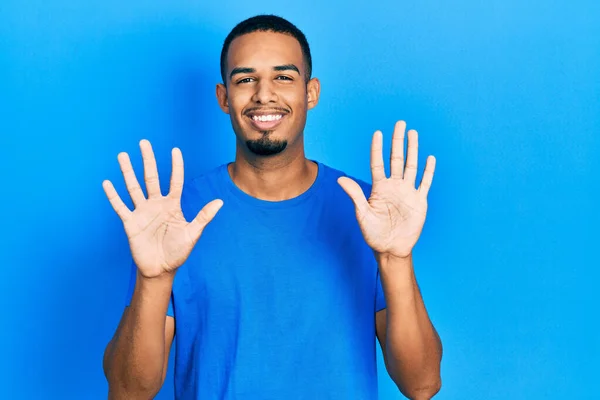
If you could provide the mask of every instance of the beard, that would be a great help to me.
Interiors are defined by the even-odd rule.
[[[254,154],[260,156],[270,156],[278,154],[282,152],[286,148],[287,144],[287,140],[276,140],[269,138],[271,131],[263,131],[261,139],[253,140],[247,140],[246,144],[249,150]]]

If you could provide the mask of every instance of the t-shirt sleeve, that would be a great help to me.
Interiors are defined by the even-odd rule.
[[[132,259],[131,263],[130,274],[129,285],[127,293],[126,302],[125,306],[129,306],[134,292],[136,282],[137,272],[137,267]],[[167,315],[168,316],[174,317],[173,300],[173,295],[171,294],[168,306]]]
[[[380,275],[379,270],[377,267],[376,288],[375,311],[377,312],[382,310],[386,308],[387,306],[383,290]]]

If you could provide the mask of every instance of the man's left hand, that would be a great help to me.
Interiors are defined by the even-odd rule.
[[[427,208],[427,197],[433,178],[436,159],[432,156],[428,157],[419,189],[415,189],[418,155],[418,133],[414,130],[408,130],[408,147],[405,166],[404,157],[404,140],[406,125],[405,121],[397,121],[393,135],[390,166],[391,175],[388,179],[385,173],[383,157],[383,139],[381,131],[376,131],[372,138],[371,157],[372,187],[370,198],[367,200],[359,185],[348,177],[339,177],[338,182],[355,204],[357,219],[366,242],[377,253],[403,258],[409,256],[421,233],[426,218]]]

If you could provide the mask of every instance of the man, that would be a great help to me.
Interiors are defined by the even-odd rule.
[[[380,340],[388,372],[403,393],[412,399],[430,399],[440,388],[441,342],[429,319],[414,276],[411,253],[424,224],[435,159],[429,157],[420,187],[415,189],[417,157],[417,132],[408,130],[408,153],[404,163],[404,122],[397,122],[394,132],[390,178],[385,178],[381,131],[374,134],[371,152],[373,187],[305,157],[303,140],[307,111],[317,105],[321,83],[311,76],[311,55],[305,36],[290,22],[275,16],[256,16],[237,25],[225,40],[221,58],[222,83],[216,89],[219,105],[229,116],[237,138],[235,160],[184,184],[182,152],[174,148],[170,193],[161,195],[155,160],[149,141],[141,140],[147,198],[142,192],[126,152],[117,156],[135,209],[130,212],[108,180],[102,183],[108,198],[125,226],[134,262],[129,301],[116,332],[105,351],[104,364],[111,399],[146,399],[155,396],[164,382],[171,345],[176,333],[175,392],[177,399],[377,399],[375,336]]]

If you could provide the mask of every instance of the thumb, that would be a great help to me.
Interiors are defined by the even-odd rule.
[[[368,202],[360,186],[353,180],[347,177],[340,177],[337,181],[338,183],[346,193],[350,197],[354,204],[359,215],[365,215],[366,212],[369,206]]]
[[[219,199],[215,199],[204,206],[197,215],[188,225],[188,229],[191,237],[194,243],[195,244],[199,238],[202,233],[204,229],[212,220],[223,205],[223,201]]]

